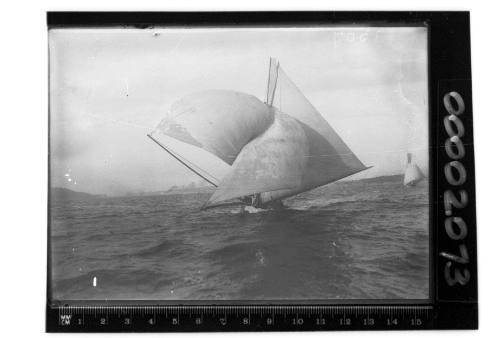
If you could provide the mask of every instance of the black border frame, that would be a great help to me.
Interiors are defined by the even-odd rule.
[[[428,26],[429,101],[429,172],[430,214],[430,299],[432,323],[424,328],[445,329],[474,329],[478,328],[476,233],[474,159],[472,125],[472,108],[469,12],[309,12],[47,12],[47,28],[108,27],[130,27],[146,29],[158,26],[181,27],[247,27],[264,26],[295,27],[331,25],[410,26]],[[445,169],[453,159],[448,155],[445,143],[449,137],[443,120],[451,116],[443,103],[444,96],[451,92],[459,93],[465,104],[465,112],[455,115],[462,121],[465,132],[461,138],[464,146],[465,155],[458,160],[467,174],[465,182],[450,182],[450,177],[445,175]],[[58,324],[60,309],[51,304],[50,255],[50,228],[48,229],[48,246],[46,330],[52,332],[63,331]],[[450,230],[445,227],[446,217],[462,217],[467,227],[466,236],[450,236]],[[465,189],[469,201],[465,206],[445,207],[444,192],[456,194]],[[445,269],[449,269],[452,279],[457,271],[464,276],[466,268],[470,275],[469,281],[450,284],[445,277]],[[460,259],[459,245],[466,248],[468,259]],[[311,307],[315,305],[298,303],[303,307]],[[50,208],[48,208],[48,223],[50,227]],[[236,328],[232,330],[252,330],[249,328]],[[452,170],[455,179],[459,172]],[[100,331],[97,327],[86,331]],[[119,326],[114,331],[123,331]],[[451,109],[457,108],[455,101]],[[230,306],[231,301],[223,303]],[[320,302],[325,306],[329,302]],[[336,302],[331,306],[340,306]],[[215,330],[225,330],[221,327]]]

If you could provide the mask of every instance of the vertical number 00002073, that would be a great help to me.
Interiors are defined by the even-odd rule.
[[[444,223],[445,230],[448,237],[458,243],[458,255],[453,253],[445,252],[441,252],[440,255],[448,260],[444,268],[444,276],[448,285],[452,286],[458,283],[465,286],[470,280],[470,272],[466,265],[469,263],[469,256],[467,247],[463,240],[467,237],[468,232],[467,225],[463,218],[459,215],[459,211],[464,209],[468,203],[468,196],[467,191],[463,189],[463,185],[466,181],[467,175],[466,169],[460,160],[463,159],[466,153],[464,145],[462,141],[465,131],[464,125],[460,117],[465,111],[465,104],[461,95],[457,91],[453,91],[446,94],[443,99],[443,102],[448,115],[443,118],[444,126],[448,136],[445,142],[445,151],[449,159],[444,168],[445,177],[448,184],[454,187],[445,191],[443,196],[444,208],[446,217]]]

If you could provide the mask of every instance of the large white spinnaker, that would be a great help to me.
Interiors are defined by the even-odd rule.
[[[201,148],[215,155],[230,165],[232,164],[243,147],[250,141],[266,130],[273,120],[273,109],[262,102],[254,96],[238,92],[225,90],[212,90],[201,92],[197,92],[184,97],[173,104],[167,117],[156,127],[156,132],[162,133],[178,140]]]
[[[193,172],[211,184],[217,186],[227,172],[229,167],[234,161],[242,147],[268,127],[273,121],[273,109],[269,107],[253,96],[232,91],[216,90],[202,92],[194,93],[184,97],[173,104],[168,114],[148,136],[156,143],[173,157]]]

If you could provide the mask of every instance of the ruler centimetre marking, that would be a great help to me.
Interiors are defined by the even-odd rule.
[[[107,331],[113,332],[156,331],[160,332],[177,331],[267,331],[288,330],[292,331],[305,330],[352,330],[381,329],[385,330],[400,329],[429,329],[434,327],[433,307],[429,305],[241,305],[174,306],[170,305],[144,306],[126,306],[122,305],[100,306],[71,306],[49,307],[47,313],[47,328],[49,332],[58,331],[78,332]]]

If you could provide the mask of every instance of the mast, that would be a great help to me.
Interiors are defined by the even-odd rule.
[[[188,162],[187,160],[183,160],[180,156],[176,154],[172,151],[163,145],[154,138],[153,138],[151,134],[146,135],[163,149],[166,151],[173,157],[186,167],[191,171],[208,182],[209,183],[216,187],[218,185],[197,171],[186,162]],[[197,168],[201,171],[203,170],[199,168]],[[207,173],[207,174],[211,176],[211,175]]]
[[[268,79],[267,86],[266,104],[270,106],[272,106],[273,105],[276,88],[277,86],[279,62],[275,60],[275,59],[271,57],[269,63]]]
[[[266,90],[266,104],[272,105],[272,103],[270,104],[269,101],[269,87],[270,83],[271,69],[271,62],[272,58],[271,57],[269,61],[268,76]]]

